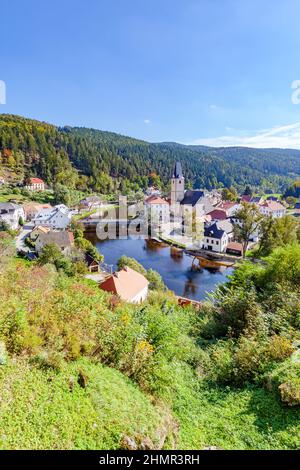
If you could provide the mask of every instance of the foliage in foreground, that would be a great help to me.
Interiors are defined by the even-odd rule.
[[[298,244],[276,251],[258,266],[246,262],[236,271],[228,285],[199,313],[190,308],[181,309],[170,292],[154,291],[146,303],[137,306],[115,301],[92,283],[78,276],[68,277],[50,265],[37,266],[13,258],[10,239],[4,234],[0,243],[0,384],[2,391],[0,406],[0,428],[5,430],[0,437],[1,448],[125,448],[127,436],[140,448],[201,448],[212,445],[224,448],[265,449],[299,449],[299,367],[298,363],[300,254]]]

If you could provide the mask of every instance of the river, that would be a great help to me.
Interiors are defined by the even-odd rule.
[[[203,300],[207,295],[207,293],[215,290],[217,285],[226,281],[228,275],[232,273],[232,268],[223,268],[220,270],[212,270],[204,269],[200,272],[196,272],[191,269],[192,262],[192,258],[184,253],[176,257],[168,245],[154,243],[148,240],[138,239],[122,239],[98,241],[95,235],[90,233],[86,235],[88,239],[92,241],[99,251],[104,255],[105,263],[113,265],[114,269],[119,258],[124,255],[134,258],[147,269],[151,268],[159,272],[168,288],[173,291],[177,295],[196,300]]]

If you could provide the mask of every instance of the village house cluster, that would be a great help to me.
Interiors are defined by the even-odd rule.
[[[188,234],[188,219],[190,226],[196,218],[198,222],[198,227],[203,227],[203,231],[197,246],[201,249],[218,253],[224,253],[233,254],[238,256],[242,256],[242,244],[234,239],[234,224],[238,223],[235,215],[241,207],[241,202],[247,202],[256,204],[260,212],[265,216],[277,218],[283,217],[286,213],[286,208],[279,200],[272,198],[263,200],[259,197],[243,196],[239,202],[235,202],[223,201],[220,193],[216,190],[210,191],[185,189],[185,180],[180,162],[176,162],[171,179],[171,191],[169,199],[164,199],[156,189],[149,188],[147,197],[145,201],[145,208],[147,213],[151,215],[151,223],[157,223],[162,233],[167,233],[167,227],[171,224],[173,231],[168,234],[167,238],[171,239],[174,234],[180,235],[184,236]],[[259,233],[253,233],[251,241],[256,242],[259,237]],[[173,237],[174,243],[177,238]]]
[[[222,194],[217,190],[208,191],[197,189],[185,189],[185,180],[180,162],[176,162],[171,178],[171,191],[168,197],[163,197],[158,188],[152,187],[147,189],[142,207],[143,220],[149,219],[155,227],[159,238],[175,245],[180,235],[184,240],[189,238],[191,226],[196,232],[196,246],[198,250],[241,257],[243,253],[242,244],[235,240],[234,231],[234,225],[240,223],[236,216],[243,202],[253,203],[257,206],[261,214],[267,217],[280,218],[286,214],[286,208],[280,201],[273,197],[267,198],[242,196],[238,202],[231,202],[222,200]],[[75,208],[70,208],[63,204],[54,206],[32,202],[21,205],[14,202],[6,202],[0,203],[0,222],[6,225],[10,230],[20,230],[16,238],[16,242],[18,251],[27,253],[29,260],[39,256],[46,245],[55,244],[64,256],[70,256],[74,247],[74,237],[71,227],[72,217],[81,212],[87,215],[87,220],[99,217],[103,210],[104,202],[98,195],[91,195],[82,200]],[[102,289],[128,302],[138,303],[144,301],[148,294],[148,287],[149,283],[146,277],[130,268],[126,267],[116,272],[107,273],[103,276],[99,274],[101,270],[99,263],[89,255],[86,255],[85,261],[91,275],[99,275],[99,284]],[[44,181],[39,178],[31,178],[25,187],[31,191],[42,191],[46,188]],[[256,242],[259,238],[259,232],[252,233],[252,241]],[[295,216],[298,210],[300,216],[300,201],[295,206]],[[32,244],[33,249],[29,249],[26,240]]]

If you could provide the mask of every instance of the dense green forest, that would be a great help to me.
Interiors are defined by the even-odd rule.
[[[260,264],[244,263],[235,272],[230,281],[198,310],[178,306],[175,296],[159,285],[155,286],[146,302],[140,305],[127,304],[100,290],[96,284],[77,274],[67,275],[50,261],[42,266],[40,262],[30,263],[15,257],[14,242],[7,233],[2,232],[0,239],[0,377],[1,394],[0,407],[0,449],[124,449],[128,448],[151,449],[202,449],[211,445],[226,449],[300,449],[300,364],[299,360],[300,244],[278,248]]]
[[[46,123],[11,115],[1,114],[0,119],[0,145],[2,173],[12,175],[16,181],[35,175],[42,177],[49,184],[62,183],[72,189],[86,190],[91,189],[104,193],[143,189],[150,183],[161,184],[166,188],[176,159],[181,161],[188,184],[198,188],[227,187],[234,186],[240,190],[248,184],[253,187],[271,191],[283,190],[294,179],[300,176],[300,151],[273,149],[267,150],[240,148],[214,148],[182,145],[173,143],[150,143],[113,133],[91,129],[71,127],[57,127]]]

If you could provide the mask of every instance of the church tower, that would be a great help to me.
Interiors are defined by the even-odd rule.
[[[182,171],[181,163],[180,162],[176,162],[171,180],[171,204],[180,203],[184,198],[185,189],[184,188],[184,179]]]

